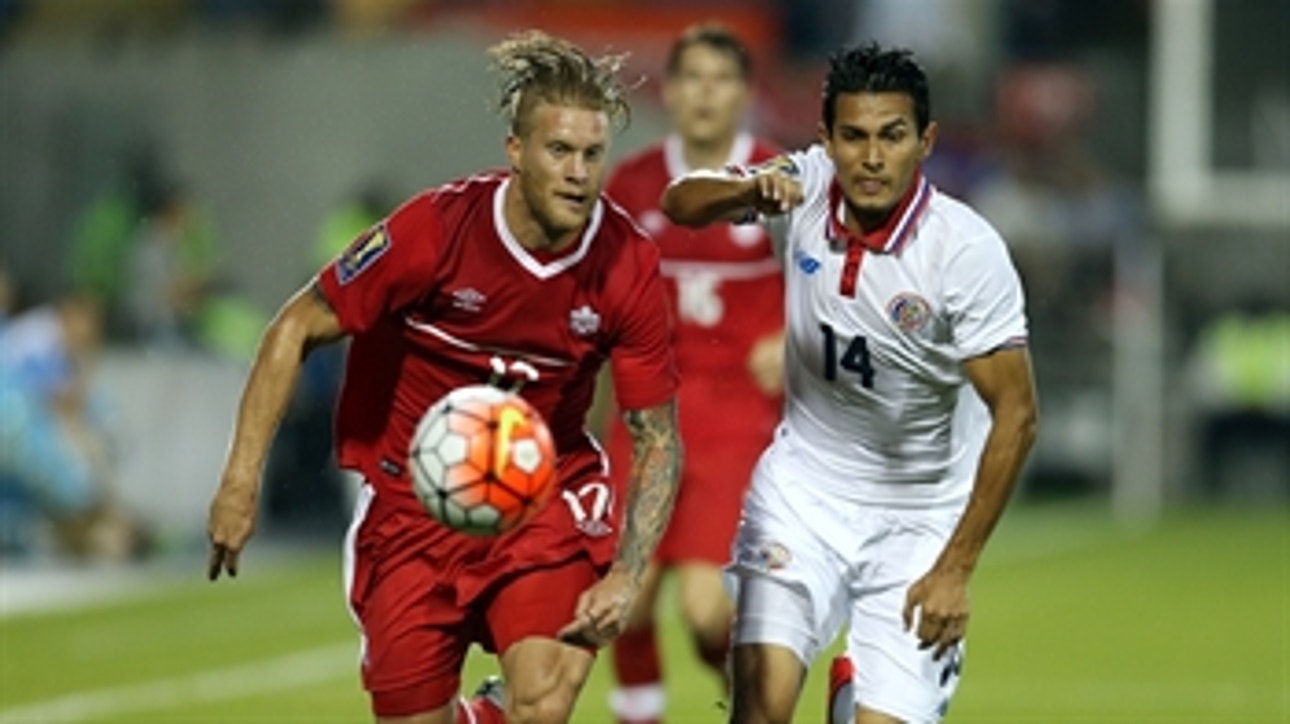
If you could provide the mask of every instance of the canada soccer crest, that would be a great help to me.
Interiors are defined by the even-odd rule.
[[[585,304],[571,311],[570,316],[570,329],[575,335],[584,337],[592,335],[600,329],[601,316]]]

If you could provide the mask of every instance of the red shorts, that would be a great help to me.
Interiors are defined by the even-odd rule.
[[[490,652],[502,653],[519,640],[533,636],[551,638],[572,619],[578,596],[604,573],[612,557],[616,528],[611,497],[600,510],[592,510],[598,489],[608,489],[604,482],[581,474],[566,479],[583,480],[555,498],[528,525],[493,539],[456,534],[433,521],[410,497],[373,493],[372,486],[364,486],[346,544],[346,583],[350,606],[363,638],[362,678],[376,716],[405,716],[437,708],[450,702],[460,689],[460,671],[470,644],[477,643]],[[576,511],[570,497],[577,499],[582,510]]]
[[[683,466],[676,505],[654,559],[665,566],[694,561],[723,565],[730,559],[730,549],[742,510],[743,497],[759,457],[771,441],[779,416],[779,400],[766,397],[749,382],[726,380],[714,384],[703,377],[683,377],[678,399],[679,424],[684,446]],[[632,444],[624,423],[616,419],[610,429],[607,451],[612,462],[612,477],[616,484],[624,487],[630,471]]]

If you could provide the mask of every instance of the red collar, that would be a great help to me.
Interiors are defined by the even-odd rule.
[[[934,189],[920,171],[899,203],[880,228],[856,236],[841,222],[843,201],[841,188],[835,177],[829,188],[829,238],[843,240],[849,245],[859,245],[871,251],[890,254],[898,252],[913,236],[919,220],[929,205]]]

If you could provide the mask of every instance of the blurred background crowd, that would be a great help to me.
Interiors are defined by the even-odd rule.
[[[39,560],[54,555],[123,560],[200,542],[206,502],[215,485],[242,378],[268,314],[359,232],[417,190],[502,161],[500,121],[489,122],[493,91],[482,48],[510,31],[534,26],[572,38],[592,50],[630,51],[635,119],[612,151],[617,159],[667,133],[657,94],[666,49],[682,27],[715,19],[737,31],[754,51],[757,100],[748,126],[788,148],[814,140],[824,59],[840,45],[870,38],[915,49],[929,72],[941,139],[927,171],[938,187],[975,205],[1006,237],[1026,284],[1045,425],[1020,495],[1027,500],[1098,500],[1125,520],[1149,520],[1170,504],[1285,505],[1290,498],[1290,77],[1290,4],[1280,0],[265,0],[0,0],[0,546],[5,556]],[[330,411],[342,358],[340,350],[312,357],[270,461],[263,504],[269,531],[334,535],[347,519],[345,484],[330,459]]]

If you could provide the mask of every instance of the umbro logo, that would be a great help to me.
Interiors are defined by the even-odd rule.
[[[452,292],[452,307],[465,311],[476,313],[481,311],[483,305],[486,301],[486,295],[473,288],[464,288]]]

